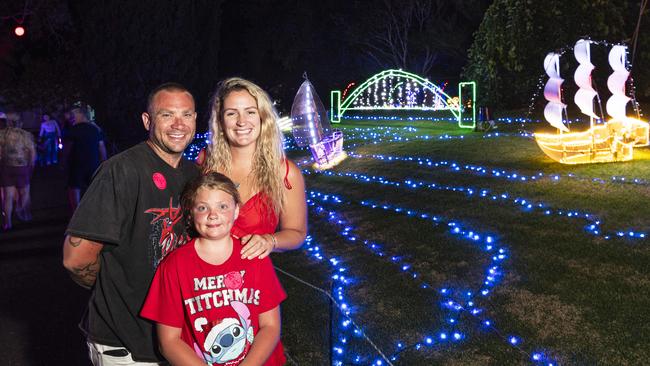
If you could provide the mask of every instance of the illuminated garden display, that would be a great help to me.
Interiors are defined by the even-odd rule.
[[[334,89],[331,93],[331,114],[332,122],[339,122],[344,114],[349,111],[390,110],[447,111],[451,112],[461,128],[474,128],[476,117],[476,84],[472,82],[461,82],[458,87],[459,96],[453,97],[444,92],[443,89],[430,81],[415,74],[396,69],[389,69],[374,75],[352,90],[352,82],[343,92]]]
[[[286,150],[305,176],[310,230],[302,249],[273,258],[282,282],[294,295],[284,304],[291,329],[286,336],[310,334],[309,340],[298,345],[305,347],[304,364],[388,366],[444,364],[448,360],[461,360],[463,364],[475,364],[474,351],[497,364],[545,365],[584,364],[595,359],[600,364],[618,364],[610,351],[614,345],[628,343],[635,348],[636,332],[644,326],[625,323],[629,313],[634,317],[645,300],[625,287],[608,288],[600,294],[591,288],[583,290],[592,281],[596,289],[619,281],[620,276],[611,273],[626,270],[634,273],[645,266],[645,261],[616,263],[624,257],[645,251],[650,228],[642,221],[649,211],[641,204],[638,221],[624,216],[623,193],[633,195],[646,192],[650,182],[642,170],[629,171],[625,176],[607,174],[614,165],[560,167],[556,172],[530,158],[540,154],[529,135],[501,132],[493,134],[446,134],[460,129],[452,124],[437,126],[420,120],[411,126],[360,126],[346,121],[339,126],[346,138],[347,161],[333,169],[324,170],[313,164],[311,153],[294,143],[298,136],[285,141]],[[599,301],[620,295],[635,310],[594,314],[594,321],[581,316]],[[325,129],[305,134],[303,144],[321,140],[328,134]],[[591,329],[584,343],[571,343],[583,328]],[[629,328],[633,329],[618,340],[605,335]],[[313,362],[311,355],[326,347],[325,357]],[[607,268],[607,275],[593,270],[594,262]],[[326,319],[315,328],[309,321],[322,315]],[[313,277],[305,277],[295,268],[306,268]],[[593,342],[599,349],[577,348]],[[296,310],[311,312],[302,318],[296,316]],[[567,312],[579,321],[567,321]],[[409,321],[415,313],[420,321]],[[589,195],[574,194],[584,189]],[[621,326],[610,326],[604,319]],[[305,87],[303,97],[312,90]]]
[[[426,118],[393,124],[399,112],[361,124],[349,117],[333,129],[312,83],[305,79],[296,94],[291,111],[292,131],[283,142],[288,155],[300,168],[305,179],[310,231],[302,249],[273,258],[282,282],[292,294],[283,307],[288,315],[286,338],[300,364],[365,365],[369,366],[457,364],[523,364],[551,366],[563,364],[623,364],[646,355],[634,343],[643,329],[645,298],[638,296],[636,281],[628,286],[619,282],[627,275],[645,280],[646,255],[650,227],[647,223],[648,207],[636,197],[647,194],[650,151],[641,148],[634,164],[577,165],[552,168],[543,160],[531,134],[514,129],[525,120],[504,123],[496,133],[468,133],[454,123],[433,124]],[[625,116],[624,74],[624,48],[609,54],[611,59],[622,61],[608,84],[613,95],[606,107],[612,119],[604,123],[594,110],[596,91],[590,79],[589,43],[578,43],[573,50],[580,64],[574,77],[579,88],[573,102],[592,119],[589,131],[571,132],[566,124],[559,53],[547,56],[546,118],[559,132],[548,137],[558,139],[564,150],[558,158],[573,162],[586,157],[568,137],[587,140],[588,149],[602,139],[611,144],[602,155],[624,160],[626,141],[632,146],[647,144],[647,123]],[[341,94],[354,110],[372,109],[364,105],[354,106],[351,97],[374,99],[375,88],[350,83]],[[461,112],[460,106],[474,101],[475,85],[467,84],[457,98],[450,98],[442,110]],[[594,309],[614,296],[624,299],[616,311]],[[628,346],[626,356],[613,355],[609,350]],[[600,153],[594,150],[590,161],[602,161]],[[426,92],[427,100],[436,101],[432,93]],[[344,157],[345,163],[329,169]],[[586,328],[590,334],[577,337]],[[372,91],[371,97],[358,90]],[[608,271],[594,271],[602,265]],[[419,108],[413,104],[400,109]]]
[[[300,87],[296,95],[291,109],[292,129],[293,134],[296,144],[300,147],[309,146],[314,160],[314,167],[317,169],[329,169],[347,157],[343,148],[343,135],[340,130],[332,130],[324,107],[313,86],[305,76],[305,80]]]
[[[591,74],[594,69],[590,55],[590,40],[579,40],[574,47],[574,55],[579,64],[574,75],[574,81],[579,88],[574,97],[574,101],[584,115],[590,117],[590,129],[582,132],[570,132],[563,122],[567,107],[562,101],[562,86],[563,80],[560,75],[560,55],[556,53],[549,53],[544,60],[544,68],[549,78],[544,89],[544,96],[548,102],[544,111],[544,115],[549,124],[558,129],[558,134],[535,134],[535,139],[542,150],[553,160],[566,164],[574,164],[623,161],[633,160],[633,148],[649,144],[649,123],[626,116],[626,106],[631,99],[625,95],[625,85],[629,76],[629,72],[626,67],[626,59],[627,47],[620,45],[613,46],[609,53],[609,63],[613,71],[606,82],[611,95],[606,104],[606,110],[612,119],[603,123],[604,118],[595,114],[593,109],[594,99],[597,94],[592,85]]]

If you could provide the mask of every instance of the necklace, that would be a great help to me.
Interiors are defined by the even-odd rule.
[[[236,189],[239,189],[241,185],[242,184],[248,180],[253,170],[251,169],[247,175],[244,178],[241,182],[235,182],[233,181],[234,184]]]

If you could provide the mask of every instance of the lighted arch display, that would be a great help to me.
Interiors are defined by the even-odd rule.
[[[342,98],[340,90],[332,90],[331,95],[331,122],[340,122],[341,117],[349,110],[413,110],[428,111],[449,110],[462,128],[474,128],[475,124],[476,84],[472,82],[459,83],[459,97],[453,97],[447,94],[439,87],[430,81],[412,73],[397,69],[389,69],[374,75],[368,79]],[[463,115],[469,117],[464,119]]]

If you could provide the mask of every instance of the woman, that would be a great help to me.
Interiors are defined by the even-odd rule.
[[[239,78],[231,78],[220,82],[211,103],[210,129],[211,141],[205,160],[200,156],[204,172],[216,171],[225,175],[235,182],[243,203],[232,231],[233,235],[239,237],[244,245],[241,254],[241,258],[264,258],[274,251],[283,251],[299,248],[307,234],[306,202],[304,180],[298,167],[286,158],[282,146],[281,133],[276,122],[277,117],[269,97],[259,86],[247,80]]]
[[[2,166],[0,169],[0,187],[2,187],[2,194],[3,198],[2,213],[4,217],[2,225],[2,230],[8,230],[12,228],[12,215],[14,211],[19,219],[29,222],[32,218],[30,208],[31,204],[30,193],[30,182],[36,160],[36,150],[32,134],[22,129],[22,122],[18,120],[13,123],[14,127],[9,127],[0,131],[0,163]],[[14,201],[18,202],[14,208]]]

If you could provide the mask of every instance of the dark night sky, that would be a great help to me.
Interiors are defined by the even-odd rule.
[[[189,2],[168,0],[128,2],[108,1],[99,3],[80,0],[29,0],[25,21],[28,34],[20,39],[11,32],[15,23],[9,15],[22,16],[23,2],[13,2],[0,15],[4,17],[0,29],[0,89],[20,85],[25,93],[23,104],[39,105],[46,108],[69,103],[77,94],[97,108],[99,124],[112,136],[127,145],[142,138],[143,130],[118,126],[138,117],[148,90],[163,81],[176,80],[186,84],[196,93],[198,110],[205,116],[208,96],[220,78],[236,75],[249,78],[263,86],[274,98],[281,100],[280,111],[287,111],[302,80],[303,71],[307,73],[324,101],[332,88],[341,89],[351,81],[358,82],[392,65],[379,63],[366,55],[363,43],[384,27],[382,1],[340,0],[321,1],[311,0],[259,0],[237,1],[200,0]],[[442,32],[445,37],[413,38],[411,56],[419,44],[428,44],[432,38],[443,40],[461,34],[447,44],[439,44],[439,57],[427,76],[433,79],[457,79],[465,60],[465,53],[471,42],[471,34],[479,25],[483,11],[491,1],[475,0],[474,13],[461,14],[454,2],[434,1],[447,15],[430,23],[436,26],[444,20],[456,31],[452,33],[433,27],[433,31]],[[205,130],[204,119],[199,122],[199,129]]]

